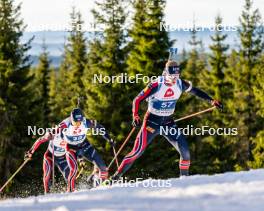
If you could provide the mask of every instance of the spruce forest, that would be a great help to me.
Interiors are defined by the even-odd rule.
[[[53,67],[45,43],[37,65],[33,66],[28,52],[34,37],[25,43],[21,43],[21,38],[27,26],[21,17],[21,5],[15,5],[13,0],[0,0],[0,181],[1,185],[14,173],[24,160],[24,154],[39,137],[28,135],[28,126],[51,128],[70,115],[71,110],[76,107],[79,98],[81,108],[88,119],[96,120],[106,128],[116,143],[117,150],[121,145],[132,127],[132,101],[147,84],[141,83],[107,83],[97,84],[92,81],[95,74],[114,76],[126,73],[130,76],[141,74],[148,76],[156,76],[161,75],[169,55],[169,48],[177,46],[177,40],[171,40],[167,31],[160,29],[160,22],[164,21],[166,0],[134,0],[130,2],[118,0],[96,0],[97,4],[92,12],[95,25],[102,26],[102,31],[91,32],[93,37],[89,40],[81,28],[86,21],[75,7],[69,15],[71,30],[64,45],[62,62],[58,68]],[[193,126],[197,128],[205,125],[215,128],[237,128],[238,134],[221,136],[205,134],[200,136],[190,135],[186,137],[191,151],[191,163],[190,174],[210,174],[264,168],[264,33],[263,18],[252,0],[245,0],[243,9],[240,14],[237,35],[237,47],[233,49],[226,43],[227,35],[224,30],[216,30],[210,38],[212,42],[209,52],[204,50],[203,41],[199,39],[199,31],[194,27],[190,30],[191,38],[186,44],[192,48],[178,52],[178,61],[181,67],[181,77],[192,82],[193,86],[200,88],[223,103],[224,107],[223,113],[217,110],[177,123],[179,127]],[[147,178],[171,178],[179,176],[179,154],[163,137],[159,136],[148,147],[143,155],[135,163],[125,176],[131,179],[138,177]],[[5,190],[4,196],[26,196],[42,193],[42,161],[47,145],[43,145],[34,155],[32,160],[23,168]],[[211,107],[208,103],[186,92],[176,104],[175,119]],[[108,164],[114,156],[110,144],[99,136],[89,136],[89,140]],[[118,157],[120,161],[133,148],[136,132]],[[215,26],[221,25],[224,18],[219,14],[215,17]],[[87,163],[84,170],[88,175],[92,170],[94,165]],[[148,103],[144,103],[139,111],[142,119]],[[56,171],[56,180],[65,185],[60,173]],[[133,8],[133,13],[129,15],[124,4]],[[109,173],[114,173],[115,167]]]

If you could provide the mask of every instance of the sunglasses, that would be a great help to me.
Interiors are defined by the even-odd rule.
[[[180,67],[178,66],[171,66],[166,68],[168,73],[171,75],[178,74],[180,73]]]
[[[81,121],[76,121],[72,120],[72,125],[75,126],[80,126],[81,125]]]

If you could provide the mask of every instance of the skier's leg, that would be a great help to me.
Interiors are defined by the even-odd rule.
[[[165,135],[166,139],[174,146],[179,153],[180,155],[180,163],[179,161],[180,175],[183,176],[183,175],[185,176],[189,175],[190,159],[190,153],[188,145],[186,140],[183,134],[182,134],[178,132],[175,134],[171,134]],[[177,127],[174,123],[172,126],[173,127],[176,129],[177,129]]]
[[[118,177],[122,176],[126,171],[128,171],[133,164],[135,160],[139,158],[142,155],[146,148],[148,144],[150,144],[154,137],[158,135],[158,129],[153,125],[148,122],[145,121],[140,130],[138,134],[134,143],[134,146],[131,152],[126,155],[119,167],[117,172],[114,174]]]
[[[100,183],[100,172],[99,168],[95,165],[94,164],[94,169],[91,175],[88,177],[87,182],[93,186],[91,187],[95,187],[99,185]]]
[[[70,173],[70,167],[69,169],[68,163],[66,159],[66,156],[61,156],[63,157],[56,157],[55,159],[55,163],[58,168],[63,176],[66,182],[67,182],[68,177]]]
[[[69,173],[68,179],[67,192],[71,192],[75,190],[75,183],[77,172],[78,166],[76,156],[74,151],[70,149],[67,149],[66,154],[66,158],[69,168],[70,172]]]
[[[99,174],[101,179],[104,180],[108,178],[108,171],[107,167],[105,163],[99,154],[93,147],[89,142],[86,142],[84,146],[82,148],[82,156],[86,159],[92,162],[99,168],[100,172],[100,174]]]
[[[44,190],[45,194],[49,192],[50,178],[52,170],[52,160],[51,153],[48,151],[46,151],[44,155],[43,162],[43,180]]]

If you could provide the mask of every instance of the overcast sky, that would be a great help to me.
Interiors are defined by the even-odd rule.
[[[197,25],[202,26],[212,26],[214,22],[214,18],[218,12],[221,14],[224,20],[224,25],[234,26],[238,24],[238,18],[241,13],[241,11],[245,0],[171,0],[167,0],[167,4],[165,12],[166,16],[165,21],[169,24],[175,26],[187,27],[192,23],[193,17],[195,17]],[[68,26],[69,20],[69,14],[73,5],[82,12],[83,18],[86,21],[87,27],[89,22],[92,22],[92,16],[90,12],[94,5],[94,0],[20,0],[15,0],[16,3],[23,2],[22,7],[22,16],[25,22],[28,26],[27,30],[34,31],[41,29],[55,29],[59,30]],[[255,0],[255,7],[259,8],[262,15],[264,15],[264,0]]]

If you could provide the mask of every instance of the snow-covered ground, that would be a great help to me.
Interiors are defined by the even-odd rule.
[[[245,172],[219,174],[211,176],[203,175],[199,175],[181,178],[166,180],[150,180],[133,184],[135,187],[123,187],[116,185],[112,187],[102,187],[90,190],[83,190],[68,194],[52,194],[44,196],[32,197],[21,199],[12,199],[0,201],[0,211],[18,211],[22,210],[28,211],[51,210],[58,211],[81,210],[108,210],[106,211],[115,210],[152,210],[198,211],[260,211],[264,210],[264,170],[253,170]],[[148,182],[154,185],[162,185],[165,187],[143,187],[148,185]]]

